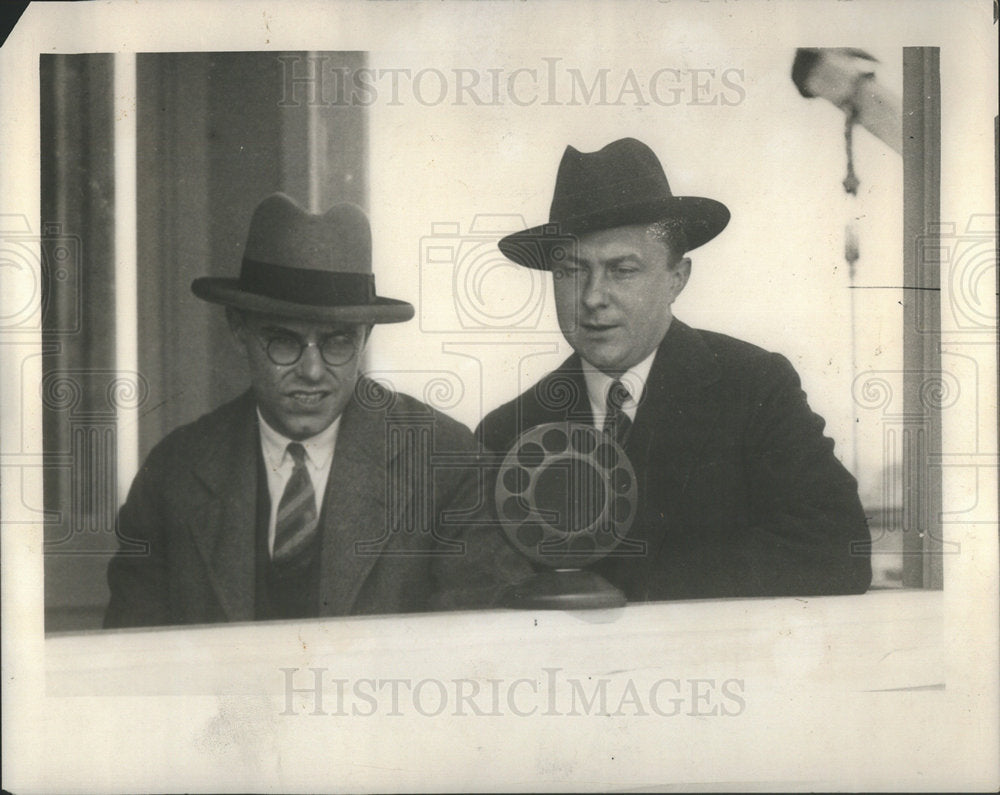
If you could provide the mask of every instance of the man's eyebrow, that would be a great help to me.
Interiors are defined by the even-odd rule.
[[[608,259],[604,261],[605,266],[613,266],[629,262],[636,262],[641,263],[642,261],[640,257],[633,253],[629,253]]]
[[[604,260],[599,263],[605,266],[613,266],[628,262],[641,262],[641,258],[633,252]],[[576,265],[591,265],[593,261],[579,257],[572,253],[570,253],[565,256],[564,262]]]

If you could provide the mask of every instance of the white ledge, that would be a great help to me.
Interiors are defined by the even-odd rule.
[[[935,591],[880,591],[858,596],[804,598],[707,600],[632,605],[618,610],[560,612],[499,610],[111,631],[50,636],[45,643],[48,696],[109,695],[282,695],[285,679],[281,668],[321,668],[340,678],[474,679],[544,677],[546,668],[590,677],[738,678],[791,686],[862,692],[939,688],[944,686],[942,651],[943,594]]]

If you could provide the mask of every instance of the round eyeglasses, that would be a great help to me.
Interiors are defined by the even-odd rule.
[[[323,337],[319,342],[305,342],[299,337],[288,334],[276,334],[263,338],[253,334],[263,348],[271,362],[280,366],[291,366],[298,362],[306,348],[312,346],[317,347],[323,360],[328,366],[344,365],[356,356],[358,347],[357,334],[342,332]]]

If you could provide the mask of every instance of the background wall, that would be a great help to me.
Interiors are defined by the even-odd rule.
[[[112,401],[116,393],[114,226],[115,213],[112,76],[112,55],[42,57],[40,63],[41,119],[41,217],[43,221],[42,375],[41,394],[30,395],[32,402],[41,398],[43,411],[45,580],[45,608],[60,612],[60,622],[70,626],[93,626],[94,607],[107,591],[100,576],[115,541],[112,528],[116,511],[116,416]]]

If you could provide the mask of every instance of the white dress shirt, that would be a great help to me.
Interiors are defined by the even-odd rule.
[[[270,499],[270,514],[268,528],[268,552],[273,556],[277,512],[282,495],[294,469],[294,461],[287,451],[288,445],[293,441],[272,428],[261,415],[258,407],[258,417],[262,449]],[[315,436],[299,441],[305,451],[305,465],[313,485],[317,517],[321,514],[323,498],[330,472],[339,425],[339,416],[331,425]]]
[[[607,403],[608,392],[616,379],[602,372],[581,357],[583,374],[594,419],[594,424],[597,429],[603,429]],[[629,397],[622,406],[624,413],[634,422],[639,400],[641,400],[656,353],[655,349],[648,357],[623,373],[619,379],[629,392]]]

